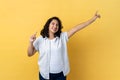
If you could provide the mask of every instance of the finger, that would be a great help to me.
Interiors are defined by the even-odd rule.
[[[98,9],[95,14],[96,17],[98,14]]]
[[[35,32],[35,36],[37,33],[38,32]]]
[[[98,9],[96,12],[97,15],[98,11]]]
[[[36,36],[37,32],[36,32],[32,35],[35,36]]]

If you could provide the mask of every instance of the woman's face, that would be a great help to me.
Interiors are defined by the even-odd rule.
[[[57,20],[54,19],[50,22],[49,27],[49,32],[51,32],[55,34],[58,30],[59,29],[59,25]]]

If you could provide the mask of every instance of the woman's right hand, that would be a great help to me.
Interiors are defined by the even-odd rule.
[[[29,46],[28,47],[27,53],[29,57],[35,54],[36,51],[33,45],[33,43],[36,39],[36,36],[37,32],[35,33],[31,36],[29,40],[30,42]]]
[[[36,40],[36,36],[37,32],[33,34],[30,38],[30,43],[32,43]]]

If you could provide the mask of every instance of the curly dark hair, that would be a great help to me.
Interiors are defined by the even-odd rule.
[[[40,34],[44,37],[42,38],[49,37],[49,24],[50,24],[53,19],[54,21],[54,19],[58,21],[58,25],[59,27],[58,31],[54,34],[54,37],[60,37],[60,35],[62,31],[61,29],[63,28],[61,20],[57,17],[53,17],[49,18],[41,31],[41,33]]]

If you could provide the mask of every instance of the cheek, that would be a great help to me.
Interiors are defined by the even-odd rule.
[[[52,27],[53,26],[49,25],[49,29],[52,29]]]
[[[59,30],[59,27],[56,29]]]

